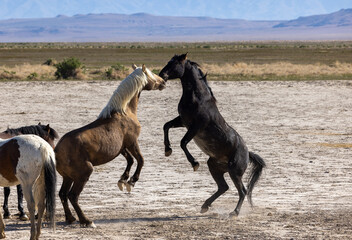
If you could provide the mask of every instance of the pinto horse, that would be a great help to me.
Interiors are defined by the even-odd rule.
[[[56,131],[48,125],[43,125],[39,123],[38,125],[25,126],[23,127],[13,129],[9,128],[0,134],[0,138],[7,139],[19,135],[31,134],[38,135],[49,143],[53,148],[55,147],[54,142],[55,139],[59,137]],[[29,220],[24,211],[23,204],[23,194],[21,185],[17,185],[18,206],[19,214],[19,219],[23,221]],[[4,201],[3,208],[4,212],[3,216],[5,219],[10,217],[10,213],[8,207],[8,200],[10,193],[10,188],[5,186],[4,191]]]
[[[194,171],[198,170],[199,164],[190,153],[187,148],[187,144],[193,139],[200,149],[210,157],[207,164],[211,174],[218,186],[218,190],[209,198],[204,203],[201,208],[202,213],[206,212],[214,201],[229,189],[224,177],[224,173],[228,172],[238,191],[239,195],[239,200],[235,209],[231,214],[237,216],[239,213],[246,194],[251,205],[252,201],[251,197],[253,189],[260,176],[265,165],[264,160],[258,155],[248,151],[244,141],[238,133],[230,126],[226,122],[218,110],[215,97],[207,83],[206,77],[200,69],[198,64],[187,59],[187,54],[174,56],[161,71],[159,75],[165,80],[180,78],[182,85],[183,93],[178,106],[179,116],[163,125],[164,135],[165,155],[169,156],[172,152],[170,145],[168,132],[170,128],[186,127],[187,131],[181,142],[181,147],[185,153],[188,160],[193,166]],[[247,191],[242,181],[242,177],[250,161],[254,166],[251,173]]]
[[[52,147],[40,137],[35,135],[23,135],[4,140],[0,139],[0,186],[7,187],[21,184],[23,189],[24,196],[27,202],[27,206],[30,214],[31,228],[30,240],[36,240],[40,237],[42,218],[45,207],[53,229],[55,229],[54,219],[55,215],[56,176],[55,165],[55,155]],[[5,238],[5,234],[4,230],[5,226],[1,213],[0,216],[0,238]],[[37,206],[38,214],[37,227],[35,224],[35,212]]]
[[[137,139],[140,133],[141,126],[137,118],[137,107],[139,100],[140,94],[142,90],[161,90],[165,88],[165,83],[163,79],[149,70],[144,65],[138,68],[133,64],[134,71],[122,81],[111,97],[109,101],[96,120],[89,124],[80,128],[67,133],[60,139],[55,149],[57,164],[57,171],[63,176],[63,182],[59,194],[65,212],[66,222],[71,225],[76,219],[72,214],[68,204],[68,198],[77,213],[81,226],[95,227],[94,223],[86,217],[78,203],[79,196],[93,171],[93,166],[104,164],[112,160],[121,153],[126,158],[128,163],[125,171],[121,177],[118,184],[121,191],[124,185],[129,192],[139,178],[144,161],[143,157],[140,151]],[[130,168],[133,163],[133,157],[136,158],[138,164],[134,174],[128,181]]]

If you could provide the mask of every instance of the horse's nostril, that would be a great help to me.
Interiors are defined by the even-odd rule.
[[[167,81],[168,79],[168,74],[164,73],[160,75],[162,76],[160,77],[162,77],[164,81]]]

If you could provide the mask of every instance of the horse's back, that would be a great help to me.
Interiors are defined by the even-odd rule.
[[[85,126],[71,131],[67,133],[60,139],[55,148],[57,163],[57,169],[61,175],[70,175],[74,174],[74,169],[81,167],[88,162],[92,163],[92,165],[100,165],[112,160],[119,154],[124,142],[124,134],[120,125],[119,120],[111,118],[112,119],[99,119]]]
[[[50,145],[46,141],[39,137],[35,135],[21,135],[9,139],[2,143],[1,142],[0,153],[2,166],[0,175],[11,181],[6,185],[16,185],[27,177],[32,177],[33,179],[29,180],[34,182],[37,177],[42,169],[43,163],[50,157],[55,163],[55,156],[53,151]],[[8,173],[4,174],[3,171]]]

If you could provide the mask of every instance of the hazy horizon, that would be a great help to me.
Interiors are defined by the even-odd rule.
[[[72,16],[78,14],[92,14],[109,13],[126,14],[145,13],[160,16],[191,16],[208,17],[228,19],[263,20],[290,20],[305,16],[326,14],[337,11],[341,9],[352,8],[352,0],[312,0],[308,1],[302,0],[220,0],[216,1],[204,0],[186,0],[182,2],[173,0],[167,2],[160,0],[133,0],[127,1],[105,0],[5,0],[1,0],[0,16],[0,20],[19,18],[50,18],[59,15],[63,15]]]

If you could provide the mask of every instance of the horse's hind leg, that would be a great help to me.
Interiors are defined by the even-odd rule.
[[[33,184],[29,184],[27,185],[22,185],[23,189],[24,196],[26,200],[28,209],[30,215],[31,229],[31,235],[30,240],[36,240],[36,235],[35,216],[35,203],[32,191],[32,188]]]
[[[68,194],[70,190],[73,183],[73,182],[74,181],[67,177],[63,177],[63,180],[61,188],[59,192],[59,196],[64,209],[65,215],[66,223],[70,224],[76,221],[76,219],[72,214],[71,210],[69,209],[68,200]]]
[[[45,186],[44,179],[42,179],[43,183],[41,185],[42,187],[43,188],[36,192],[36,196],[35,196],[37,204],[38,210],[37,228],[36,235],[36,239],[39,239],[39,237],[41,233],[41,229],[42,219],[44,214],[45,206]]]
[[[218,186],[218,190],[209,198],[205,201],[201,208],[201,213],[203,213],[207,212],[212,203],[213,202],[224,193],[229,189],[229,187],[226,182],[224,178],[224,173],[227,171],[221,167],[217,162],[216,164],[216,159],[210,157],[207,163],[209,170],[213,178]]]
[[[17,185],[17,193],[18,205],[18,209],[20,213],[20,216],[19,217],[21,221],[26,221],[28,220],[28,216],[25,214],[23,206],[23,193],[21,185]]]
[[[4,201],[3,208],[4,212],[3,217],[6,219],[10,217],[10,213],[8,209],[8,200],[10,192],[10,188],[8,187],[4,187]]]
[[[131,147],[128,149],[133,156],[137,161],[137,166],[134,174],[127,183],[126,188],[128,192],[130,192],[132,188],[139,179],[140,173],[142,168],[144,164],[144,159],[140,151],[140,149],[137,141],[135,141],[135,142],[132,147]]]
[[[121,152],[121,153],[126,159],[127,160],[127,164],[126,168],[124,172],[120,178],[120,180],[118,182],[118,186],[121,191],[123,191],[123,186],[126,185],[127,181],[129,177],[129,173],[132,165],[133,165],[133,158],[130,153],[129,153],[127,149],[126,149]]]
[[[165,156],[169,156],[172,154],[172,150],[170,146],[169,135],[169,130],[170,128],[174,128],[183,127],[183,125],[180,116],[179,116],[174,119],[164,124],[163,128],[164,134],[164,140],[165,152]]]
[[[87,165],[81,165],[80,168],[80,175],[75,178],[71,189],[69,192],[68,197],[77,214],[78,215],[81,226],[90,227],[95,227],[94,223],[86,217],[78,203],[78,200],[81,193],[85,185],[89,179],[89,177],[93,171],[93,167],[91,163],[87,161]]]
[[[242,181],[242,177],[247,167],[248,161],[248,156],[246,161],[246,155],[248,155],[249,154],[245,151],[241,152],[240,150],[237,150],[234,160],[229,162],[229,174],[236,187],[238,191],[239,196],[239,200],[235,209],[230,215],[233,215],[238,216],[242,205],[244,200],[247,193],[247,191]]]

